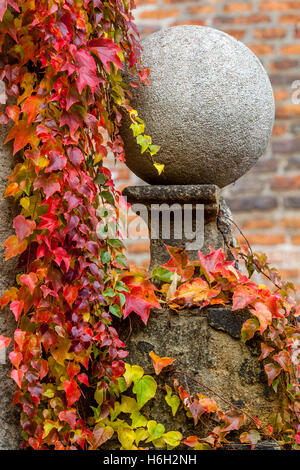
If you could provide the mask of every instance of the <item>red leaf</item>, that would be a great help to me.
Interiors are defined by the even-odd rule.
[[[290,372],[291,370],[292,363],[291,362],[291,358],[288,352],[289,351],[283,350],[278,353],[278,354],[273,356],[272,359],[279,363],[280,365],[285,371]]]
[[[17,352],[13,351],[9,354],[9,358],[12,364],[17,368],[18,368],[23,358],[23,356],[21,352]]]
[[[257,299],[257,294],[246,285],[238,285],[234,290],[233,299],[233,303],[232,310],[244,309],[246,307]]]
[[[84,158],[82,153],[80,149],[75,147],[71,147],[73,148],[68,148],[68,152],[67,150],[68,156],[73,164],[76,166],[80,165]]]
[[[27,122],[29,126],[36,117],[38,113],[38,110],[42,101],[40,97],[33,95],[34,96],[29,96],[25,101],[22,106],[22,112],[26,112],[27,114]]]
[[[266,374],[267,374],[268,378],[268,385],[271,386],[275,378],[280,374],[282,369],[276,365],[272,363],[269,363],[264,366]]]
[[[153,365],[155,370],[156,375],[159,375],[162,369],[170,365],[174,362],[174,359],[173,359],[169,357],[164,357],[162,358],[155,354],[152,350],[149,354],[153,361]]]
[[[43,221],[41,221],[37,228],[40,230],[45,229],[49,230],[50,235],[57,227],[58,227],[59,223],[57,216],[53,214],[46,214],[39,217]]]
[[[17,322],[21,314],[24,307],[24,301],[22,300],[15,300],[10,304],[10,308],[12,312],[13,312]]]
[[[190,447],[194,447],[195,445],[195,444],[199,443],[199,438],[196,436],[190,436],[188,437],[182,442],[186,445]]]
[[[45,173],[53,172],[51,171],[61,170],[66,166],[67,160],[65,156],[63,154],[56,151],[50,151],[49,156],[50,163],[47,168],[46,166]]]
[[[32,234],[34,229],[35,229],[36,225],[35,221],[33,221],[29,219],[25,219],[25,217],[21,215],[17,215],[19,216],[16,216],[13,222],[13,226],[15,229],[18,239],[20,243],[26,238]]]
[[[167,249],[171,257],[171,259],[165,264],[162,267],[172,272],[177,272],[181,276],[181,280],[184,281],[190,279],[194,273],[194,266],[190,262],[187,254],[184,249],[176,247],[166,246]]]
[[[57,191],[59,192],[61,187],[59,178],[56,174],[46,175],[42,174],[37,177],[34,183],[34,189],[42,188],[44,191],[47,200],[49,198]]]
[[[13,139],[14,139],[14,148],[13,153],[15,154],[23,148],[28,144],[30,144],[32,148],[36,148],[39,142],[39,140],[36,135],[34,126],[28,126],[27,120],[21,120],[13,126],[8,135],[5,142],[6,143]]]
[[[259,358],[259,360],[263,360],[264,359],[275,349],[269,346],[264,343],[261,343],[261,354]]]
[[[38,278],[36,274],[32,272],[32,273],[20,275],[20,281],[28,287],[32,295],[38,282]]]
[[[11,6],[17,11],[19,12],[20,11],[17,4],[14,0],[0,0],[0,21],[4,20],[3,19],[3,17],[7,9],[7,5],[9,4]]]
[[[73,409],[69,410],[61,411],[59,414],[59,419],[62,421],[66,421],[71,427],[74,431],[77,420],[77,418],[76,409]]]
[[[70,306],[71,308],[78,295],[79,286],[66,285],[64,288],[63,292],[63,296]]]
[[[68,271],[70,266],[70,258],[65,249],[61,247],[59,247],[53,250],[53,254],[55,255],[55,261],[58,265],[59,267],[61,264],[63,260],[64,262],[66,267],[66,271]]]
[[[110,69],[109,62],[114,63],[118,68],[123,69],[121,61],[117,53],[120,52],[120,48],[110,39],[101,37],[103,38],[93,39],[88,43],[89,49],[100,59],[104,66],[104,67],[108,74],[110,73]]]
[[[67,370],[67,371],[71,381],[80,371],[80,365],[72,362],[72,361],[68,363]]]
[[[3,349],[7,348],[9,345],[11,341],[11,338],[5,337],[7,336],[0,335],[0,350]]]
[[[227,432],[240,429],[240,428],[244,423],[245,419],[245,415],[237,410],[230,410],[225,413],[221,413],[221,419],[225,421],[226,424],[225,427],[221,428],[222,433],[223,432]]]
[[[89,383],[87,374],[83,373],[79,374],[77,378],[78,378],[79,381],[89,387],[90,386]]]
[[[6,253],[5,260],[7,260],[22,253],[26,250],[28,243],[26,239],[19,243],[17,236],[13,235],[12,234],[3,244],[3,246],[7,248]]]
[[[264,332],[268,325],[271,325],[272,321],[272,314],[268,307],[263,303],[261,302],[256,302],[254,308],[255,309],[251,309],[251,313],[256,316],[259,320],[260,324],[260,331],[261,335]]]
[[[68,381],[70,380],[66,380],[62,385],[63,389],[66,393],[68,403],[68,407],[71,407],[74,403],[78,401],[81,395],[81,392],[76,381],[74,380]]]
[[[22,382],[24,375],[25,372],[21,369],[13,369],[10,374],[10,376],[17,384],[19,388],[22,388]]]
[[[77,87],[80,95],[85,86],[89,86],[92,92],[94,93],[96,88],[99,84],[99,80],[97,76],[96,69],[96,64],[94,59],[91,54],[87,51],[83,49],[79,49],[79,50],[75,52],[74,56],[76,65],[76,69],[78,76],[77,83]]]
[[[69,127],[70,131],[70,135],[73,136],[77,129],[82,126],[83,122],[82,119],[79,114],[78,111],[73,110],[68,112],[67,111],[63,111],[63,113],[61,117],[59,125],[61,127],[66,124]]]

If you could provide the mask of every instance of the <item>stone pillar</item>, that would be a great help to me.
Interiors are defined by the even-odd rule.
[[[8,351],[0,350],[0,449],[19,449],[22,441],[19,411],[17,407],[12,405],[12,400],[15,387],[15,383],[9,376],[11,365],[8,358],[8,353],[11,349],[11,345]],[[17,261],[15,257],[5,262],[5,250],[2,246],[4,242],[13,232],[12,221],[16,214],[16,208],[11,197],[6,199],[0,198],[0,211],[1,215],[0,228],[0,296],[2,296],[5,290],[12,286],[15,282]],[[1,125],[0,128],[0,192],[2,197],[7,184],[7,177],[12,171],[15,161],[12,154],[12,146],[4,144],[8,131],[8,126]],[[7,336],[12,337],[16,328],[15,318],[7,306],[4,310],[0,310],[0,334]]]
[[[124,193],[135,209],[139,203],[146,207],[144,218],[153,226],[153,204],[177,204],[179,213],[186,203],[204,205],[204,241],[200,250],[205,254],[209,246],[225,249],[232,241],[228,208],[220,196],[219,189],[235,181],[245,173],[265,151],[271,134],[274,120],[274,97],[269,79],[260,62],[246,46],[224,33],[211,28],[192,26],[182,26],[164,30],[147,37],[143,44],[142,62],[151,69],[150,86],[134,89],[131,103],[145,123],[147,132],[161,149],[152,159],[141,153],[130,128],[130,122],[125,120],[121,132],[125,145],[127,166],[151,186],[127,188]],[[248,310],[234,311],[228,308],[186,308],[177,313],[170,309],[153,310],[146,327],[137,317],[132,323],[133,329],[128,342],[129,362],[141,365],[146,371],[153,370],[149,354],[152,349],[161,357],[168,356],[174,358],[179,381],[191,393],[199,393],[214,398],[223,409],[228,409],[229,402],[246,410],[265,424],[269,422],[269,418],[280,406],[280,400],[268,386],[262,362],[258,360],[261,345],[254,339],[244,344],[241,340],[241,327],[250,316]],[[208,421],[201,421],[195,429],[182,410],[173,418],[164,398],[164,381],[172,383],[173,375],[157,378],[160,384],[158,397],[147,404],[149,417],[165,424],[167,430],[180,430],[186,436],[190,434],[205,436],[214,424]],[[178,239],[174,234],[183,227],[174,212],[171,236],[158,232],[159,237],[151,235],[151,269],[168,261],[164,243],[186,248],[192,259],[197,259],[197,250],[189,248],[189,234]],[[158,176],[152,160],[164,165],[164,171]],[[124,339],[128,336],[128,324],[124,329]]]

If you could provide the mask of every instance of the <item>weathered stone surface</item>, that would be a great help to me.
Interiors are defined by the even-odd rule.
[[[164,245],[184,248],[192,260],[198,259],[198,249],[205,253],[210,252],[210,247],[227,249],[228,245],[233,245],[231,226],[231,214],[224,199],[219,196],[219,188],[214,185],[148,185],[146,186],[134,186],[125,188],[123,194],[132,205],[132,210],[142,217],[148,225],[150,236],[150,250],[151,256],[150,271],[168,261],[169,255]],[[187,230],[188,222],[186,223],[185,214],[188,206],[192,209],[190,229]],[[170,237],[163,229],[162,218],[170,228]],[[197,207],[203,205],[203,217],[196,213]],[[145,210],[141,212],[141,204]],[[158,236],[154,236],[155,228]],[[158,212],[162,215],[159,219]],[[159,227],[156,226],[159,220]]]
[[[132,104],[146,124],[146,131],[161,148],[156,160],[165,164],[165,171],[159,176],[149,157],[140,154],[140,147],[136,144],[126,118],[121,132],[125,142],[127,164],[131,170],[144,180],[153,184],[214,184],[223,187],[234,181],[248,171],[265,150],[272,130],[274,118],[274,98],[269,78],[257,57],[243,44],[227,34],[207,27],[195,26],[180,26],[160,31],[149,36],[143,42],[143,65],[151,69],[150,86],[143,86],[133,90]]]
[[[126,360],[132,363],[141,365],[148,374],[153,371],[152,361],[148,353],[153,350],[161,357],[169,356],[175,359],[174,366],[179,373],[174,374],[170,373],[156,378],[162,387],[155,399],[149,402],[146,410],[151,418],[163,423],[167,430],[180,430],[184,435],[195,434],[202,436],[206,435],[215,424],[209,420],[200,422],[195,429],[191,421],[186,419],[185,414],[181,411],[173,418],[170,409],[164,399],[165,394],[164,387],[165,382],[172,384],[173,379],[177,378],[182,385],[192,393],[200,393],[214,398],[223,409],[228,409],[228,404],[224,402],[222,398],[237,406],[245,408],[251,415],[259,417],[265,425],[269,417],[279,406],[279,402],[273,391],[268,387],[262,363],[258,359],[260,352],[260,343],[254,339],[245,344],[240,340],[240,333],[242,324],[250,315],[245,311],[238,311],[232,312],[230,308],[209,308],[202,310],[195,308],[182,310],[178,313],[166,309],[161,311],[153,310],[146,327],[136,316],[132,322],[133,330],[127,343],[130,353]],[[128,330],[125,326],[127,322],[122,322],[122,327],[124,338],[128,336]]]
[[[11,366],[7,356],[8,351],[4,356],[3,351],[0,351],[1,355],[0,368],[0,449],[18,449],[22,441],[18,409],[12,405],[12,401],[15,384],[9,376]],[[12,222],[16,210],[12,201],[9,197],[8,199],[0,199],[0,211],[1,215],[0,234],[0,295],[1,297],[5,290],[15,283],[16,269],[16,259],[14,258],[6,262],[4,260],[5,250],[2,246],[3,242],[13,233]],[[11,145],[3,145],[8,131],[7,127],[2,125],[0,128],[0,192],[2,197],[7,183],[7,177],[11,172],[14,162],[12,155],[12,149]],[[0,310],[0,334],[12,337],[17,324],[12,313],[7,307],[3,310]]]

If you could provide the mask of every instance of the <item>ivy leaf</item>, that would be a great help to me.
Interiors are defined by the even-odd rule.
[[[0,350],[3,349],[7,348],[9,345],[11,341],[11,338],[1,335],[0,336]],[[22,358],[22,355],[21,356]]]
[[[174,362],[174,359],[173,359],[169,357],[164,357],[162,358],[155,354],[152,350],[149,354],[153,361],[153,365],[155,370],[156,375],[159,375],[162,369],[170,365]]]
[[[69,126],[70,134],[73,137],[76,131],[79,127],[82,127],[83,123],[81,116],[77,109],[72,109],[72,110],[68,112],[64,110],[60,119],[60,123],[59,124],[61,128],[65,125]]]
[[[148,148],[150,144],[151,146],[152,141],[151,137],[147,135],[145,135],[139,134],[136,139],[137,143],[141,146],[141,151],[142,155]]]
[[[49,164],[45,170],[45,173],[47,173],[58,170],[62,170],[66,165],[67,161],[66,157],[61,153],[56,151],[50,151],[49,154],[49,159],[50,163]]]
[[[24,102],[22,106],[22,112],[28,113],[27,114],[27,122],[29,126],[35,119],[38,113],[39,108],[42,101],[40,97],[36,95],[32,95],[27,98]]]
[[[55,174],[48,176],[50,175],[46,175],[40,174],[36,179],[34,183],[34,189],[37,189],[42,188],[44,191],[47,200],[48,199],[56,192],[60,192],[61,186],[59,176]]]
[[[292,364],[290,355],[289,355],[288,351],[284,350],[282,350],[277,354],[272,356],[272,359],[276,361],[286,372],[291,372],[292,368]]]
[[[260,354],[259,360],[262,360],[269,356],[269,354],[275,349],[269,346],[264,343],[261,343],[261,356]]]
[[[13,235],[12,234],[3,244],[3,246],[6,247],[6,253],[5,260],[7,260],[22,253],[26,250],[28,243],[26,239],[25,239],[20,243],[18,240],[17,236]]]
[[[251,444],[251,449],[253,450],[255,446],[261,439],[259,432],[256,430],[250,430],[250,431],[242,433],[240,436],[240,440],[242,443],[246,443]]]
[[[146,426],[148,421],[146,417],[141,414],[138,410],[137,410],[130,415],[130,417],[132,421],[132,427],[134,428],[138,428]]]
[[[102,38],[93,39],[88,42],[88,46],[91,52],[92,52],[99,58],[108,74],[110,74],[110,68],[109,64],[110,62],[116,65],[119,69],[123,69],[121,61],[118,54],[121,50],[111,39],[102,37]]]
[[[245,342],[253,338],[255,332],[259,330],[259,322],[257,318],[251,318],[247,320],[246,320],[243,325],[242,327],[241,334],[242,341]]]
[[[76,381],[74,380],[65,380],[65,381],[62,386],[63,389],[66,393],[68,403],[68,407],[71,407],[74,403],[78,401],[81,395],[81,392]]]
[[[36,226],[36,224],[34,221],[27,219],[26,220],[24,216],[20,215],[19,215],[14,218],[13,225],[17,235],[19,243],[20,243],[26,238],[32,234]]]
[[[173,448],[177,447],[181,442],[182,436],[182,434],[178,431],[170,431],[162,435],[167,445]]]
[[[180,400],[178,396],[176,395],[172,395],[172,388],[167,385],[165,385],[166,390],[167,394],[166,393],[165,399],[166,403],[170,406],[172,411],[172,415],[175,416],[178,409],[180,405]]]
[[[135,383],[133,387],[133,391],[137,396],[137,401],[139,408],[139,409],[143,407],[145,403],[146,403],[155,396],[155,395],[157,388],[157,384],[155,380],[151,376],[147,375],[146,375],[136,382]]]
[[[264,368],[268,378],[268,385],[271,386],[275,378],[281,373],[282,369],[282,368],[273,363],[269,363],[264,366]]]
[[[260,331],[261,335],[264,332],[268,325],[272,324],[272,314],[268,307],[264,303],[260,302],[256,302],[254,308],[255,309],[251,309],[251,313],[256,316],[258,317],[260,324]]]
[[[149,433],[149,436],[146,442],[146,443],[151,442],[155,440],[160,438],[164,433],[165,432],[165,428],[162,424],[158,424],[155,420],[149,420],[147,424],[147,429]]]
[[[135,433],[133,429],[128,426],[124,425],[119,425],[117,433],[118,433],[118,438],[124,450],[130,450],[132,447],[133,443],[135,439]]]
[[[32,295],[33,293],[35,288],[38,283],[38,278],[36,274],[37,273],[32,272],[28,274],[24,274],[20,276],[20,281],[28,287],[31,293]]]
[[[21,120],[13,126],[8,135],[5,142],[6,143],[13,139],[14,139],[14,146],[13,153],[15,154],[23,148],[28,144],[30,144],[32,148],[36,148],[38,146],[39,140],[36,135],[34,126],[28,125],[27,120]]]
[[[71,308],[78,295],[78,293],[79,287],[77,286],[70,285],[66,285],[64,288],[63,292],[63,296],[69,305]]]
[[[123,375],[124,379],[128,388],[132,383],[132,382],[137,383],[135,382],[139,381],[144,374],[144,372],[143,368],[137,365],[131,365],[127,363],[125,365],[125,372]]]
[[[233,295],[233,303],[232,310],[244,309],[246,307],[257,299],[257,294],[246,285],[240,285],[236,287],[235,287]]]
[[[10,374],[10,376],[16,383],[21,390],[22,387],[22,381],[25,373],[24,370],[20,369],[13,369]]]
[[[62,411],[59,413],[59,419],[62,421],[66,421],[71,427],[71,429],[75,430],[75,426],[77,421],[76,409],[72,409],[68,410]]]
[[[7,5],[9,5],[13,7],[17,12],[20,12],[19,8],[15,0],[1,0],[0,3],[0,21],[4,20],[3,19],[3,17],[7,9]]]
[[[93,433],[93,449],[97,449],[98,448],[112,437],[114,433],[114,429],[110,426],[101,427],[103,426],[99,425],[98,425],[94,428]]]
[[[233,409],[235,410],[230,410],[225,413],[221,413],[221,419],[225,421],[226,424],[225,427],[220,428],[222,432],[227,432],[240,429],[243,424],[244,424],[245,420],[245,415],[241,412],[237,410]]]
[[[164,170],[165,165],[164,164],[160,164],[156,162],[153,164],[155,168],[156,168],[159,175],[161,175],[161,174]]]
[[[76,65],[76,70],[78,75],[77,84],[77,88],[80,95],[85,87],[86,86],[90,86],[89,87],[94,94],[96,89],[99,84],[99,79],[96,72],[96,64],[93,57],[91,56],[90,52],[84,49],[80,49],[75,52],[74,57]]]
[[[84,159],[84,157],[80,149],[76,147],[71,147],[73,148],[68,148],[67,152],[68,156],[73,164],[76,166],[80,165],[81,163]]]
[[[190,263],[188,256],[184,249],[177,247],[166,246],[171,258],[166,264],[161,267],[173,272],[177,272],[180,276],[182,281],[186,281],[192,277],[194,273],[194,267],[192,263]]]

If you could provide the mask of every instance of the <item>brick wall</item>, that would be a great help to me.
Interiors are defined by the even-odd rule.
[[[293,104],[292,96],[295,91],[292,87],[293,82],[300,79],[300,0],[289,1],[283,0],[254,0],[246,1],[200,0],[196,1],[182,0],[136,0],[137,4],[135,15],[137,23],[143,37],[164,27],[185,24],[206,25],[225,31],[245,43],[260,58],[272,81],[276,102],[276,120],[270,145],[265,155],[250,172],[234,184],[224,189],[223,193],[231,207],[235,221],[241,227],[256,250],[264,250],[269,256],[271,261],[282,269],[283,274],[300,286],[300,104]],[[144,242],[135,242],[129,246],[131,260],[136,264],[140,263],[147,267],[148,257],[148,244]],[[115,170],[121,185],[136,184],[137,179],[130,171],[123,167]]]

